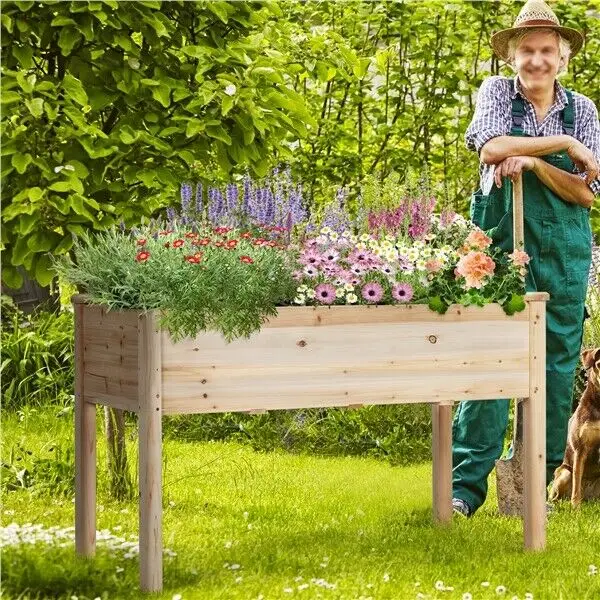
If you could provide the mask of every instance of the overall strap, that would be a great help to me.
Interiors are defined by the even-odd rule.
[[[518,95],[512,99],[511,113],[512,115],[512,125],[510,135],[517,136],[523,136],[524,133],[523,128],[523,123],[525,116],[525,107],[523,99]]]
[[[563,108],[561,117],[562,115],[563,132],[567,135],[573,136],[574,132],[574,120],[573,97],[571,90],[565,90],[567,97],[567,105]]]

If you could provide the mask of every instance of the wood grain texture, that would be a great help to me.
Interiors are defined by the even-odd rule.
[[[139,427],[139,477],[140,497],[139,501],[140,557],[140,573],[141,589],[146,592],[154,592],[162,590],[162,443],[161,378],[161,337],[156,313],[150,312],[140,316],[139,323],[138,407]]]
[[[546,374],[546,323],[545,302],[538,302],[530,304],[530,317],[529,336],[530,350],[529,354],[530,388],[528,396],[524,401],[523,445],[524,453],[524,498],[523,502],[524,512],[524,538],[525,548],[531,550],[539,550],[544,548],[546,543]]]
[[[248,340],[237,340],[227,345],[218,334],[204,333],[194,340],[185,340],[174,344],[167,333],[162,333],[163,409],[166,414],[201,412],[242,411],[261,409],[300,408],[322,406],[345,406],[353,404],[385,404],[523,396],[529,392],[528,363],[528,322],[506,317],[502,320],[457,321],[370,323],[324,323],[314,326],[301,325],[265,328]]]

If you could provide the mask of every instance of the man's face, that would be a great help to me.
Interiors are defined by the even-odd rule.
[[[560,59],[559,40],[553,32],[532,32],[521,40],[515,51],[515,67],[521,81],[527,89],[536,90],[543,90],[552,88],[560,65]]]

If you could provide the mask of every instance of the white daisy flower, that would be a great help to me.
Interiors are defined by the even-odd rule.
[[[227,96],[234,96],[237,90],[236,86],[233,84],[229,84],[225,89],[225,94],[229,95]]]
[[[346,295],[346,303],[349,304],[353,304],[357,302],[359,300],[358,299],[357,295],[353,293],[350,293]]]
[[[306,296],[303,294],[299,294],[294,298],[293,302],[296,304],[300,305],[304,305],[306,302]]]

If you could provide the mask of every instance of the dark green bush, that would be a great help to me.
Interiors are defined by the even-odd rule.
[[[64,404],[70,401],[73,391],[73,315],[66,310],[57,314],[40,310],[27,316],[15,306],[10,299],[2,297],[1,365],[0,369],[1,379],[2,406],[6,410],[12,410],[28,405]]]

